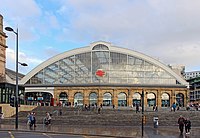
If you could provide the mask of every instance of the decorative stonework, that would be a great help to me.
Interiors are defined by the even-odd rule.
[[[83,94],[83,105],[87,104],[88,106],[89,104],[89,97],[90,93],[94,92],[97,93],[98,96],[97,101],[98,101],[97,105],[98,105],[102,104],[103,100],[103,95],[107,92],[109,92],[112,96],[112,104],[114,104],[117,108],[118,104],[118,94],[123,93],[125,93],[127,101],[127,107],[128,107],[132,106],[133,94],[136,93],[142,94],[142,91],[144,91],[144,103],[146,108],[147,106],[147,94],[152,93],[155,95],[156,99],[156,103],[158,107],[161,107],[162,102],[160,101],[162,100],[161,96],[163,93],[167,93],[169,95],[170,105],[170,106],[175,102],[175,98],[174,94],[176,93],[177,94],[179,93],[184,95],[184,106],[188,105],[187,104],[188,96],[187,98],[188,89],[186,88],[150,88],[152,87],[146,88],[148,87],[143,88],[121,87],[114,87],[116,88],[110,87],[59,87],[55,88],[54,94],[57,97],[56,102],[59,102],[59,94],[62,92],[66,92],[68,96],[69,100],[72,104],[73,106],[74,96],[77,92],[79,92]]]
[[[7,49],[6,42],[6,37],[7,37],[3,31],[3,17],[0,13],[0,82],[4,82],[6,81],[5,76],[5,71],[6,57],[6,47]]]

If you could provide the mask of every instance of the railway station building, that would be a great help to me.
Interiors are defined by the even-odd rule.
[[[174,103],[181,107],[186,106],[188,101],[188,88],[189,86],[185,79],[176,73],[168,66],[158,60],[139,52],[113,45],[112,43],[101,41],[97,41],[86,46],[61,53],[47,60],[39,65],[23,77],[20,81],[20,85],[25,87],[25,100],[27,104],[37,104],[54,106],[60,104],[64,106],[81,106],[88,105],[92,106],[97,105],[110,106],[115,105],[115,107],[122,106],[127,107],[134,106],[137,104],[141,104],[141,98],[142,90],[144,93],[144,103],[145,107],[149,107],[157,105],[159,108],[169,107]]]

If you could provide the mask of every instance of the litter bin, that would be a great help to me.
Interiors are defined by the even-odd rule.
[[[154,128],[157,128],[158,126],[158,117],[153,117]]]

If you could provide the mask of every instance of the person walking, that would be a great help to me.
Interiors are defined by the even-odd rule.
[[[30,119],[31,119],[30,115],[31,117],[31,113],[28,113],[27,118],[27,125],[30,125],[31,121]]]
[[[33,126],[36,127],[36,116],[34,115],[36,115],[34,111],[33,114]]]
[[[44,124],[45,122],[45,125],[51,125],[51,116],[49,112],[46,112],[46,116],[44,122],[45,120]]]
[[[178,122],[179,126],[180,134],[183,134],[184,124],[185,120],[183,116],[181,114],[179,118],[178,117]]]
[[[191,121],[189,119],[190,118],[185,119],[184,125],[185,123],[185,130],[186,134],[190,134],[191,125]]]
[[[139,104],[136,104],[136,113],[139,112]]]
[[[62,108],[60,108],[59,111],[59,115],[62,116]]]
[[[113,103],[113,109],[115,109],[115,105]]]
[[[174,113],[176,110],[176,104],[174,102],[172,106]]]
[[[101,110],[100,106],[98,109],[98,114],[100,114]]]
[[[34,124],[34,118],[33,113],[34,112],[30,113],[28,121],[29,120],[30,120],[29,127],[30,125],[30,129]]]

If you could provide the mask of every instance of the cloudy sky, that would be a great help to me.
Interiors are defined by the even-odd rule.
[[[118,46],[128,48],[140,52],[158,59],[165,64],[180,65],[185,65],[187,71],[195,71],[200,70],[200,0],[116,0],[16,0],[0,0],[0,12],[4,17],[4,26],[9,26],[19,29],[19,61],[28,63],[28,67],[19,67],[19,71],[26,74],[42,62],[55,55],[76,48],[86,46],[95,41],[101,40],[110,42]],[[8,36],[7,41],[7,68],[15,69],[15,35],[4,30]]]

